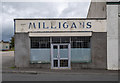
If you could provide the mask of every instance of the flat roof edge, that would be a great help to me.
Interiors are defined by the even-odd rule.
[[[106,20],[106,18],[16,18],[13,20]]]

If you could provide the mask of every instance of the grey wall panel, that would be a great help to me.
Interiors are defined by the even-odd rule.
[[[29,67],[29,60],[30,56],[29,58],[30,54],[30,41],[28,33],[18,33],[16,34],[15,35],[15,66],[18,67]]]
[[[91,42],[91,46],[92,52],[91,50],[92,56],[92,66],[90,67],[97,68],[106,69],[107,67],[107,33],[93,33],[92,35]]]

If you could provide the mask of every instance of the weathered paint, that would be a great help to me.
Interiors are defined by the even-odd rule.
[[[107,66],[109,70],[118,70],[118,64],[119,62],[117,61],[119,60],[118,57],[119,59],[118,55],[119,57],[118,52],[119,52],[118,47],[119,46],[118,43],[118,5],[107,5]]]
[[[71,20],[66,20],[62,19],[64,20],[15,20],[16,23],[14,24],[16,24],[15,33],[26,32],[36,32],[51,31],[86,31],[101,32],[106,32],[106,20],[75,20],[69,19]],[[58,24],[61,23],[61,26]],[[76,23],[75,24],[75,25],[72,24]],[[40,25],[38,24],[41,23]]]

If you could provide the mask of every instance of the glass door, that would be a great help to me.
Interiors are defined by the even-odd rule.
[[[51,44],[51,68],[54,69],[62,69],[63,67],[63,69],[67,68],[71,68],[70,61],[70,44]]]

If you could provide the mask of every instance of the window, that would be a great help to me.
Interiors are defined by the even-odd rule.
[[[40,38],[35,37],[33,38],[31,38],[31,48],[50,48],[50,38],[48,37],[38,37]]]
[[[71,37],[71,48],[90,48],[90,37]]]
[[[32,37],[31,40],[31,48],[50,48],[50,44],[53,43],[53,44],[58,43],[58,44],[63,43],[71,43],[71,48],[90,48],[90,37],[36,37]],[[51,38],[52,41],[50,43],[50,38]]]
[[[71,61],[74,62],[89,62],[91,60],[90,56],[91,52],[90,54],[91,51],[90,46],[90,38],[92,37],[32,37],[30,38],[31,42],[31,63],[50,63],[50,53],[51,49],[50,49],[51,44],[57,44],[66,43],[70,43],[71,45]],[[60,67],[67,67],[68,65],[67,60],[60,60]],[[59,49],[60,48],[62,50],[66,50],[67,47],[68,49],[68,45],[60,45]],[[58,60],[54,60],[54,67],[58,67]],[[56,50],[58,49],[58,46],[55,46],[53,47],[55,51]],[[63,52],[64,54],[68,52]],[[61,51],[60,52],[61,54]]]
[[[70,37],[52,37],[52,43],[70,43]]]

